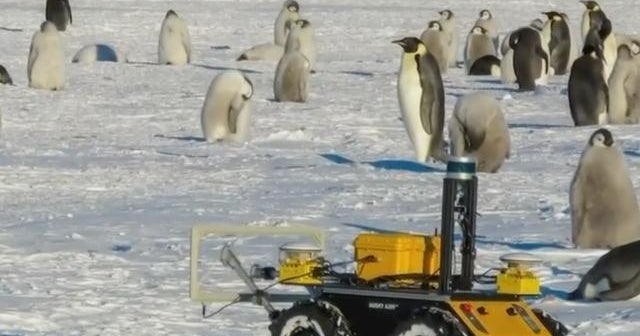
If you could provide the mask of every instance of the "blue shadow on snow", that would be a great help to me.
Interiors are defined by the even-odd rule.
[[[369,165],[375,168],[387,170],[400,171],[404,171],[422,173],[445,172],[445,170],[425,165],[414,161],[394,159],[387,159],[372,161],[357,162],[339,154],[331,153],[326,153],[324,154],[320,154],[320,156],[336,164],[345,165],[350,165],[358,163]]]

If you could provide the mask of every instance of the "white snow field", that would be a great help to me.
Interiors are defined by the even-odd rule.
[[[151,0],[71,1],[74,23],[62,34],[67,61],[67,89],[58,93],[27,88],[26,67],[31,36],[44,19],[45,1],[3,0],[0,5],[0,63],[8,69],[16,85],[0,87],[0,106],[3,118],[0,145],[0,335],[267,335],[268,317],[262,308],[245,304],[234,305],[212,319],[202,319],[200,306],[188,298],[190,228],[197,223],[279,226],[298,221],[327,231],[327,255],[333,260],[350,260],[359,226],[430,233],[440,225],[442,164],[431,164],[429,170],[412,162],[413,151],[400,118],[395,85],[402,50],[390,41],[421,32],[437,11],[449,7],[458,15],[461,44],[481,8],[489,7],[497,18],[501,33],[527,24],[545,10],[568,12],[575,37],[584,6],[577,1],[463,0],[445,2],[410,0],[300,0],[301,12],[315,27],[318,54],[317,73],[312,76],[310,99],[305,104],[272,102],[275,62],[235,62],[245,48],[273,40],[273,25],[282,1],[224,0]],[[550,84],[532,93],[522,93],[489,77],[467,78],[461,69],[451,69],[445,77],[447,118],[459,96],[479,90],[491,91],[500,101],[511,129],[512,155],[497,175],[479,174],[478,273],[500,265],[499,256],[511,252],[531,252],[545,260],[536,270],[542,281],[544,294],[530,303],[555,315],[578,335],[638,335],[640,328],[640,301],[608,303],[568,302],[562,297],[577,286],[581,276],[605,250],[575,250],[570,240],[569,185],[580,155],[594,127],[573,128],[565,88],[569,76],[551,77]],[[205,143],[201,139],[200,112],[209,83],[220,71],[237,68],[246,72],[255,86],[251,141],[245,144]],[[192,65],[176,67],[155,65],[160,25],[168,8],[188,20],[194,49]],[[112,44],[128,57],[130,63],[70,64],[71,58],[82,46],[98,42]],[[640,185],[640,126],[609,127],[622,144],[636,190]],[[637,33],[637,6],[633,0],[600,1],[618,32]],[[236,244],[248,262],[276,262],[279,240],[243,239]],[[215,286],[241,288],[231,271],[218,267],[208,271],[209,282]],[[210,260],[220,244],[212,241]]]

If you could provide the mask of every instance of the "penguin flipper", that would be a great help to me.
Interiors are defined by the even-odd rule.
[[[420,118],[424,131],[429,134],[433,134],[433,126],[430,114],[434,104],[435,98],[430,89],[431,85],[429,74],[434,70],[430,70],[429,65],[426,59],[426,54],[424,57],[416,56],[416,58],[422,91],[420,106]]]
[[[545,73],[549,73],[549,65],[550,67],[549,57],[547,53],[544,50],[541,45],[537,45],[536,48],[536,54],[540,57],[545,61]]]
[[[66,5],[67,10],[69,17],[69,23],[72,24],[73,22],[72,18],[72,14],[71,7],[69,3],[69,0],[64,0],[64,1]]]
[[[634,275],[634,277],[627,281],[613,285],[611,286],[616,288],[612,289],[599,293],[598,297],[602,300],[610,301],[625,300],[630,299],[640,294],[640,271]]]
[[[229,107],[228,114],[228,126],[230,133],[234,134],[237,133],[237,124],[238,118],[243,108],[239,107],[234,107],[235,104],[231,103]]]

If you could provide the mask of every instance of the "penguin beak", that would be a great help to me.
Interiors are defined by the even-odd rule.
[[[397,44],[401,46],[403,48],[407,47],[406,46],[406,45],[403,40],[396,40],[391,42],[394,44]]]

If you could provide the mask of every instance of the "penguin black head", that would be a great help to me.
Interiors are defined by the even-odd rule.
[[[400,45],[406,53],[416,53],[421,45],[425,46],[424,45],[423,42],[419,39],[415,37],[406,37],[400,40],[392,41],[392,43],[395,43]]]
[[[293,12],[299,12],[299,6],[298,2],[292,0],[285,2],[285,5],[288,11]]]
[[[558,21],[564,20],[564,18],[563,14],[555,11],[550,11],[546,12],[542,12],[543,15],[546,15],[549,20]]]
[[[309,21],[305,19],[300,19],[296,21],[296,24],[300,26],[301,28],[305,28],[311,25]]]
[[[592,134],[589,140],[589,145],[593,147],[610,147],[614,144],[614,140],[611,132],[604,128],[600,128]]]
[[[244,80],[248,83],[250,88],[250,92],[247,94],[242,94],[242,96],[243,100],[247,101],[248,100],[252,97],[254,89],[251,81],[245,74],[244,76]]]
[[[430,21],[428,24],[428,28],[434,30],[442,31],[442,26],[439,21],[437,21],[433,20],[435,21]]]
[[[480,26],[474,26],[471,31],[472,34],[476,34],[478,35],[483,34],[481,35],[487,34],[488,31],[484,28]]]
[[[438,12],[441,16],[443,18],[447,20],[452,19],[454,17],[454,13],[450,10],[448,9],[446,9],[439,12]]]
[[[596,1],[590,0],[582,0],[579,2],[583,3],[588,10],[595,11],[600,10],[600,6],[599,5]]]
[[[166,14],[165,18],[167,18],[171,16],[175,16],[176,17],[178,16],[176,12],[174,10],[170,9]]]
[[[593,53],[600,59],[604,61],[602,40],[599,34],[594,27],[587,33],[582,51],[583,55],[589,55]]]
[[[479,16],[481,19],[488,20],[492,18],[492,14],[488,9],[484,9],[479,12]]]

